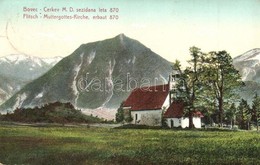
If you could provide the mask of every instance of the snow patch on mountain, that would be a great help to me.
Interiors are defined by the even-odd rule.
[[[246,81],[249,77],[250,75],[252,77],[256,75],[256,71],[254,69],[247,67],[246,67],[242,69],[242,81]]]
[[[87,58],[88,64],[89,64],[93,61],[94,57],[95,59],[96,51],[92,51]]]
[[[29,56],[24,55],[12,54],[11,55],[5,56],[0,58],[0,61],[2,61],[10,63],[17,64],[23,61],[25,61],[29,59]]]
[[[84,52],[80,54],[80,60],[81,60],[79,65],[78,65],[74,68],[75,74],[72,85],[72,89],[75,96],[76,96],[74,101],[75,103],[75,105],[77,105],[77,101],[79,96],[79,92],[77,88],[77,78],[80,70],[83,63],[83,60]]]
[[[121,34],[119,35],[120,39],[120,43],[124,46],[125,45],[124,40],[124,34]]]
[[[37,65],[41,67],[42,65],[42,60],[38,58],[32,58],[31,56],[30,60],[32,61]]]
[[[113,87],[114,87],[112,75],[116,62],[114,58],[112,63],[112,61],[109,61],[108,73],[108,77],[105,79],[108,81],[107,86],[108,86],[107,89],[109,91],[105,91],[110,93],[110,94],[109,98],[108,96],[107,98],[104,103],[103,103],[101,107],[103,107],[110,101],[113,96]]]
[[[132,64],[133,63],[134,64],[136,60],[136,56],[133,56]]]
[[[16,64],[22,61],[24,61],[28,59],[30,57],[23,55],[11,54],[13,55],[11,55],[5,57],[1,57],[6,60],[4,61],[15,63]]]
[[[8,94],[6,91],[0,88],[0,92],[3,96],[3,94]]]
[[[19,94],[16,100],[16,102],[13,107],[13,109],[20,108],[27,97],[26,93],[24,93],[20,95]]]
[[[8,83],[7,88],[10,90],[14,90],[14,88],[9,84]]]
[[[50,65],[53,65],[59,62],[62,58],[63,57],[56,57],[52,58],[44,58],[41,60]]]
[[[235,59],[234,57],[234,62],[240,61],[244,61],[255,60],[260,61],[260,48],[255,48],[257,49],[253,49],[249,51],[248,51],[245,53],[241,55],[236,57]]]
[[[50,65],[54,65],[62,59],[62,57],[46,58],[41,58],[33,56],[30,56],[22,54],[10,54],[12,55],[3,56],[5,57],[0,57],[0,62],[2,63],[4,62],[14,64],[18,64],[22,62],[33,62],[32,66],[33,64],[34,66],[33,65],[34,68],[36,64],[37,65],[41,67],[45,63]]]
[[[129,59],[127,61],[128,65],[130,63],[134,64],[136,60],[136,56],[132,56],[134,57]]]
[[[37,99],[44,97],[43,96],[43,92],[41,92],[34,98]]]

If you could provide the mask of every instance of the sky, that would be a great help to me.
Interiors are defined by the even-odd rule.
[[[189,60],[189,49],[192,45],[201,48],[203,52],[225,50],[233,57],[241,54],[254,48],[260,48],[260,0],[159,0],[58,0],[0,0],[0,57],[12,54],[24,54],[41,57],[68,56],[82,44],[111,38],[122,33],[131,38],[138,40],[153,51],[169,61],[174,61],[178,59],[182,62]],[[76,14],[80,15],[84,14],[90,17],[98,15],[118,15],[119,19],[115,20],[52,20],[39,18],[34,20],[22,18],[24,14],[37,14],[39,17],[45,14],[53,15]],[[71,6],[75,11],[78,8],[91,8],[95,9],[104,8],[108,9],[113,8],[118,8],[119,12],[96,13],[56,12],[45,12],[44,7],[49,8],[59,8],[60,10],[65,6],[68,10]],[[23,12],[24,7],[29,8],[37,8],[37,12]]]

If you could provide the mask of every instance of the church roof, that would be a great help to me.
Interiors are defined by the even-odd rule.
[[[179,118],[183,117],[184,113],[184,106],[183,102],[180,101],[176,102],[178,101],[174,101],[166,111],[164,114],[164,117],[167,118]]]
[[[180,118],[184,116],[184,103],[181,101],[174,101],[166,111],[163,116],[165,118]],[[195,111],[194,110],[192,114],[193,116],[194,117],[204,117],[202,113],[200,111],[196,110]]]
[[[163,84],[165,85],[161,85],[148,87],[137,88],[133,90],[127,99],[124,103],[124,107],[130,107],[132,111],[137,110],[152,110],[161,109],[163,104],[165,101],[169,92],[169,85],[167,84]]]

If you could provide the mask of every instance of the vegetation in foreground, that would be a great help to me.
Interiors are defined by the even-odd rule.
[[[259,164],[260,142],[260,138],[259,133],[255,132],[233,131],[228,132],[214,131],[169,130],[137,129],[118,129],[98,128],[76,127],[37,127],[2,125],[0,127],[0,162],[4,164],[97,164],[183,164]]]
[[[46,123],[59,123],[63,124],[70,123],[95,123],[104,121],[100,119],[99,118],[82,114],[80,110],[76,110],[73,105],[69,103],[65,103],[55,102],[56,103],[52,103],[42,106],[43,107],[27,108],[23,108],[21,109],[17,108],[14,112],[14,113],[3,115],[0,116],[1,121],[12,121],[16,122],[33,123],[37,122]]]

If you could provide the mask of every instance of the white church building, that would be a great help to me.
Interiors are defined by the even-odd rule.
[[[180,127],[184,128],[189,127],[189,118],[184,116],[184,104],[182,101],[178,101],[174,100],[173,94],[171,91],[175,90],[176,80],[176,75],[172,74],[169,78],[168,84],[161,85],[155,86],[138,88],[134,89],[126,100],[123,105],[123,110],[129,114],[130,114],[133,120],[130,123],[132,124],[154,126],[162,126],[162,119],[164,119],[170,128],[176,127]],[[195,128],[201,128],[201,118],[203,117],[202,113],[198,111],[194,111],[192,119]]]

